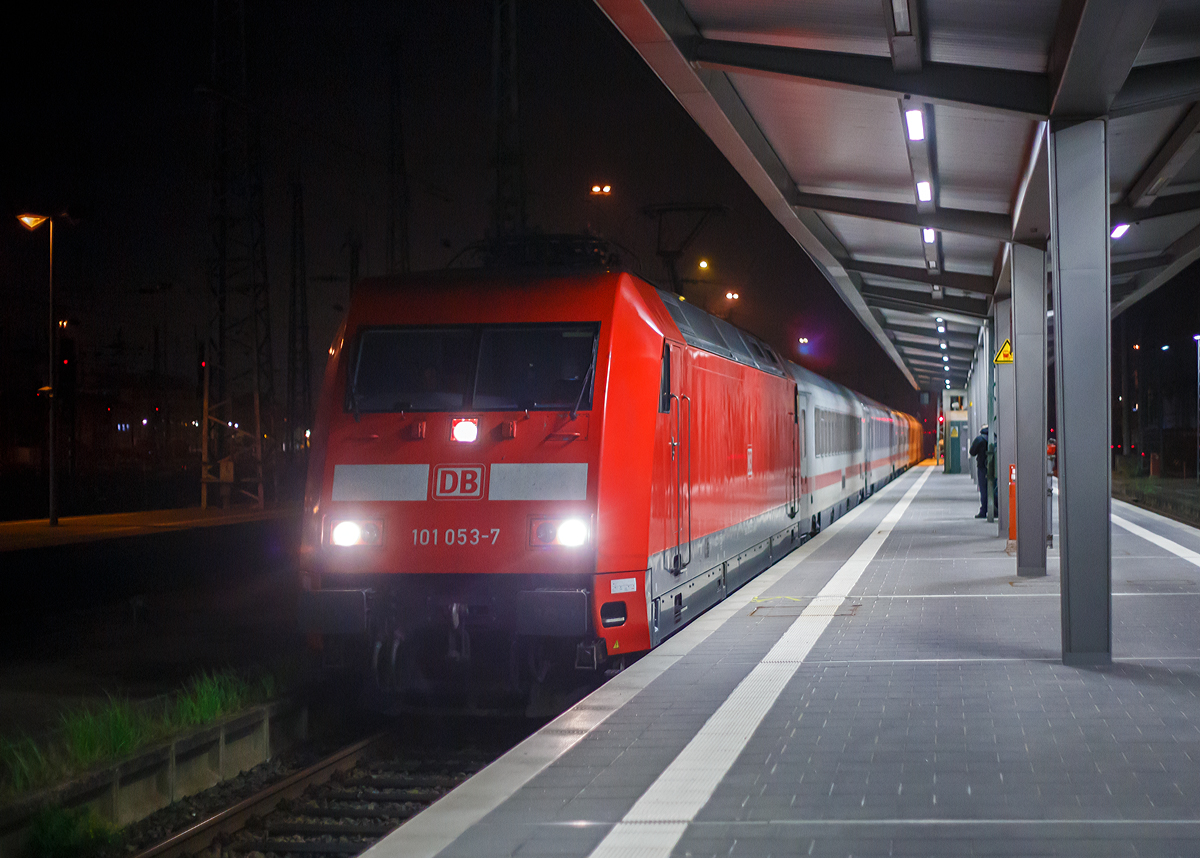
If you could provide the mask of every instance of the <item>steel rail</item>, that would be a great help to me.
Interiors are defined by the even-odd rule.
[[[339,750],[326,758],[191,826],[129,857],[132,858],[167,858],[196,853],[208,847],[219,835],[232,833],[241,829],[250,818],[270,812],[283,800],[299,796],[311,785],[330,779],[335,772],[350,769],[392,735],[387,732],[380,732]]]

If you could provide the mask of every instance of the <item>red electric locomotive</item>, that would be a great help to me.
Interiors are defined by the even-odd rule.
[[[331,349],[312,441],[302,545],[302,623],[330,646],[339,642],[362,654],[373,689],[417,696],[466,684],[521,694],[554,672],[619,666],[624,658],[644,652],[787,552],[818,527],[910,463],[911,417],[880,410],[877,420],[896,423],[886,454],[859,452],[860,472],[877,478],[817,509],[811,486],[819,433],[804,428],[818,413],[805,407],[808,384],[766,344],[623,271],[551,274],[455,271],[361,283]]]

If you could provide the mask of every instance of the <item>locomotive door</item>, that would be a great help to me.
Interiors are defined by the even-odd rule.
[[[674,527],[671,539],[673,547],[668,560],[668,569],[674,574],[681,574],[692,561],[692,510],[691,506],[692,452],[694,434],[692,398],[687,394],[689,369],[685,347],[667,343],[664,348],[663,409],[670,414],[670,430],[669,439],[672,470],[668,488],[670,494],[669,505],[674,514]]]

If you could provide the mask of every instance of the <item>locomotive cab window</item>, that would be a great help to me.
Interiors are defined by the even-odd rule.
[[[467,326],[448,328],[376,328],[360,331],[357,351],[349,369],[345,408],[346,412],[424,412],[468,409],[478,411],[547,410],[591,410],[599,329],[598,323],[571,323],[567,324]]]
[[[347,391],[346,411],[358,412],[435,411],[466,407],[474,366],[473,356],[475,336],[470,328],[423,328],[419,329],[372,329],[361,332],[356,358],[352,366]]]
[[[478,374],[475,386],[473,404],[478,410],[587,410],[591,409],[596,344],[598,337],[597,325],[544,325],[524,327],[484,327],[481,331]]]

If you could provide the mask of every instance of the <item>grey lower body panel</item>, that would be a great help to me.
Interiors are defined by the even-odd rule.
[[[893,470],[887,478],[873,483],[871,487],[846,496],[823,510],[809,512],[802,503],[799,513],[793,517],[788,516],[788,506],[784,505],[725,529],[708,534],[680,548],[684,560],[691,560],[678,572],[672,571],[675,547],[650,557],[648,604],[652,644],[657,645],[691,620],[762,572],[805,541],[907,470],[907,466]]]

